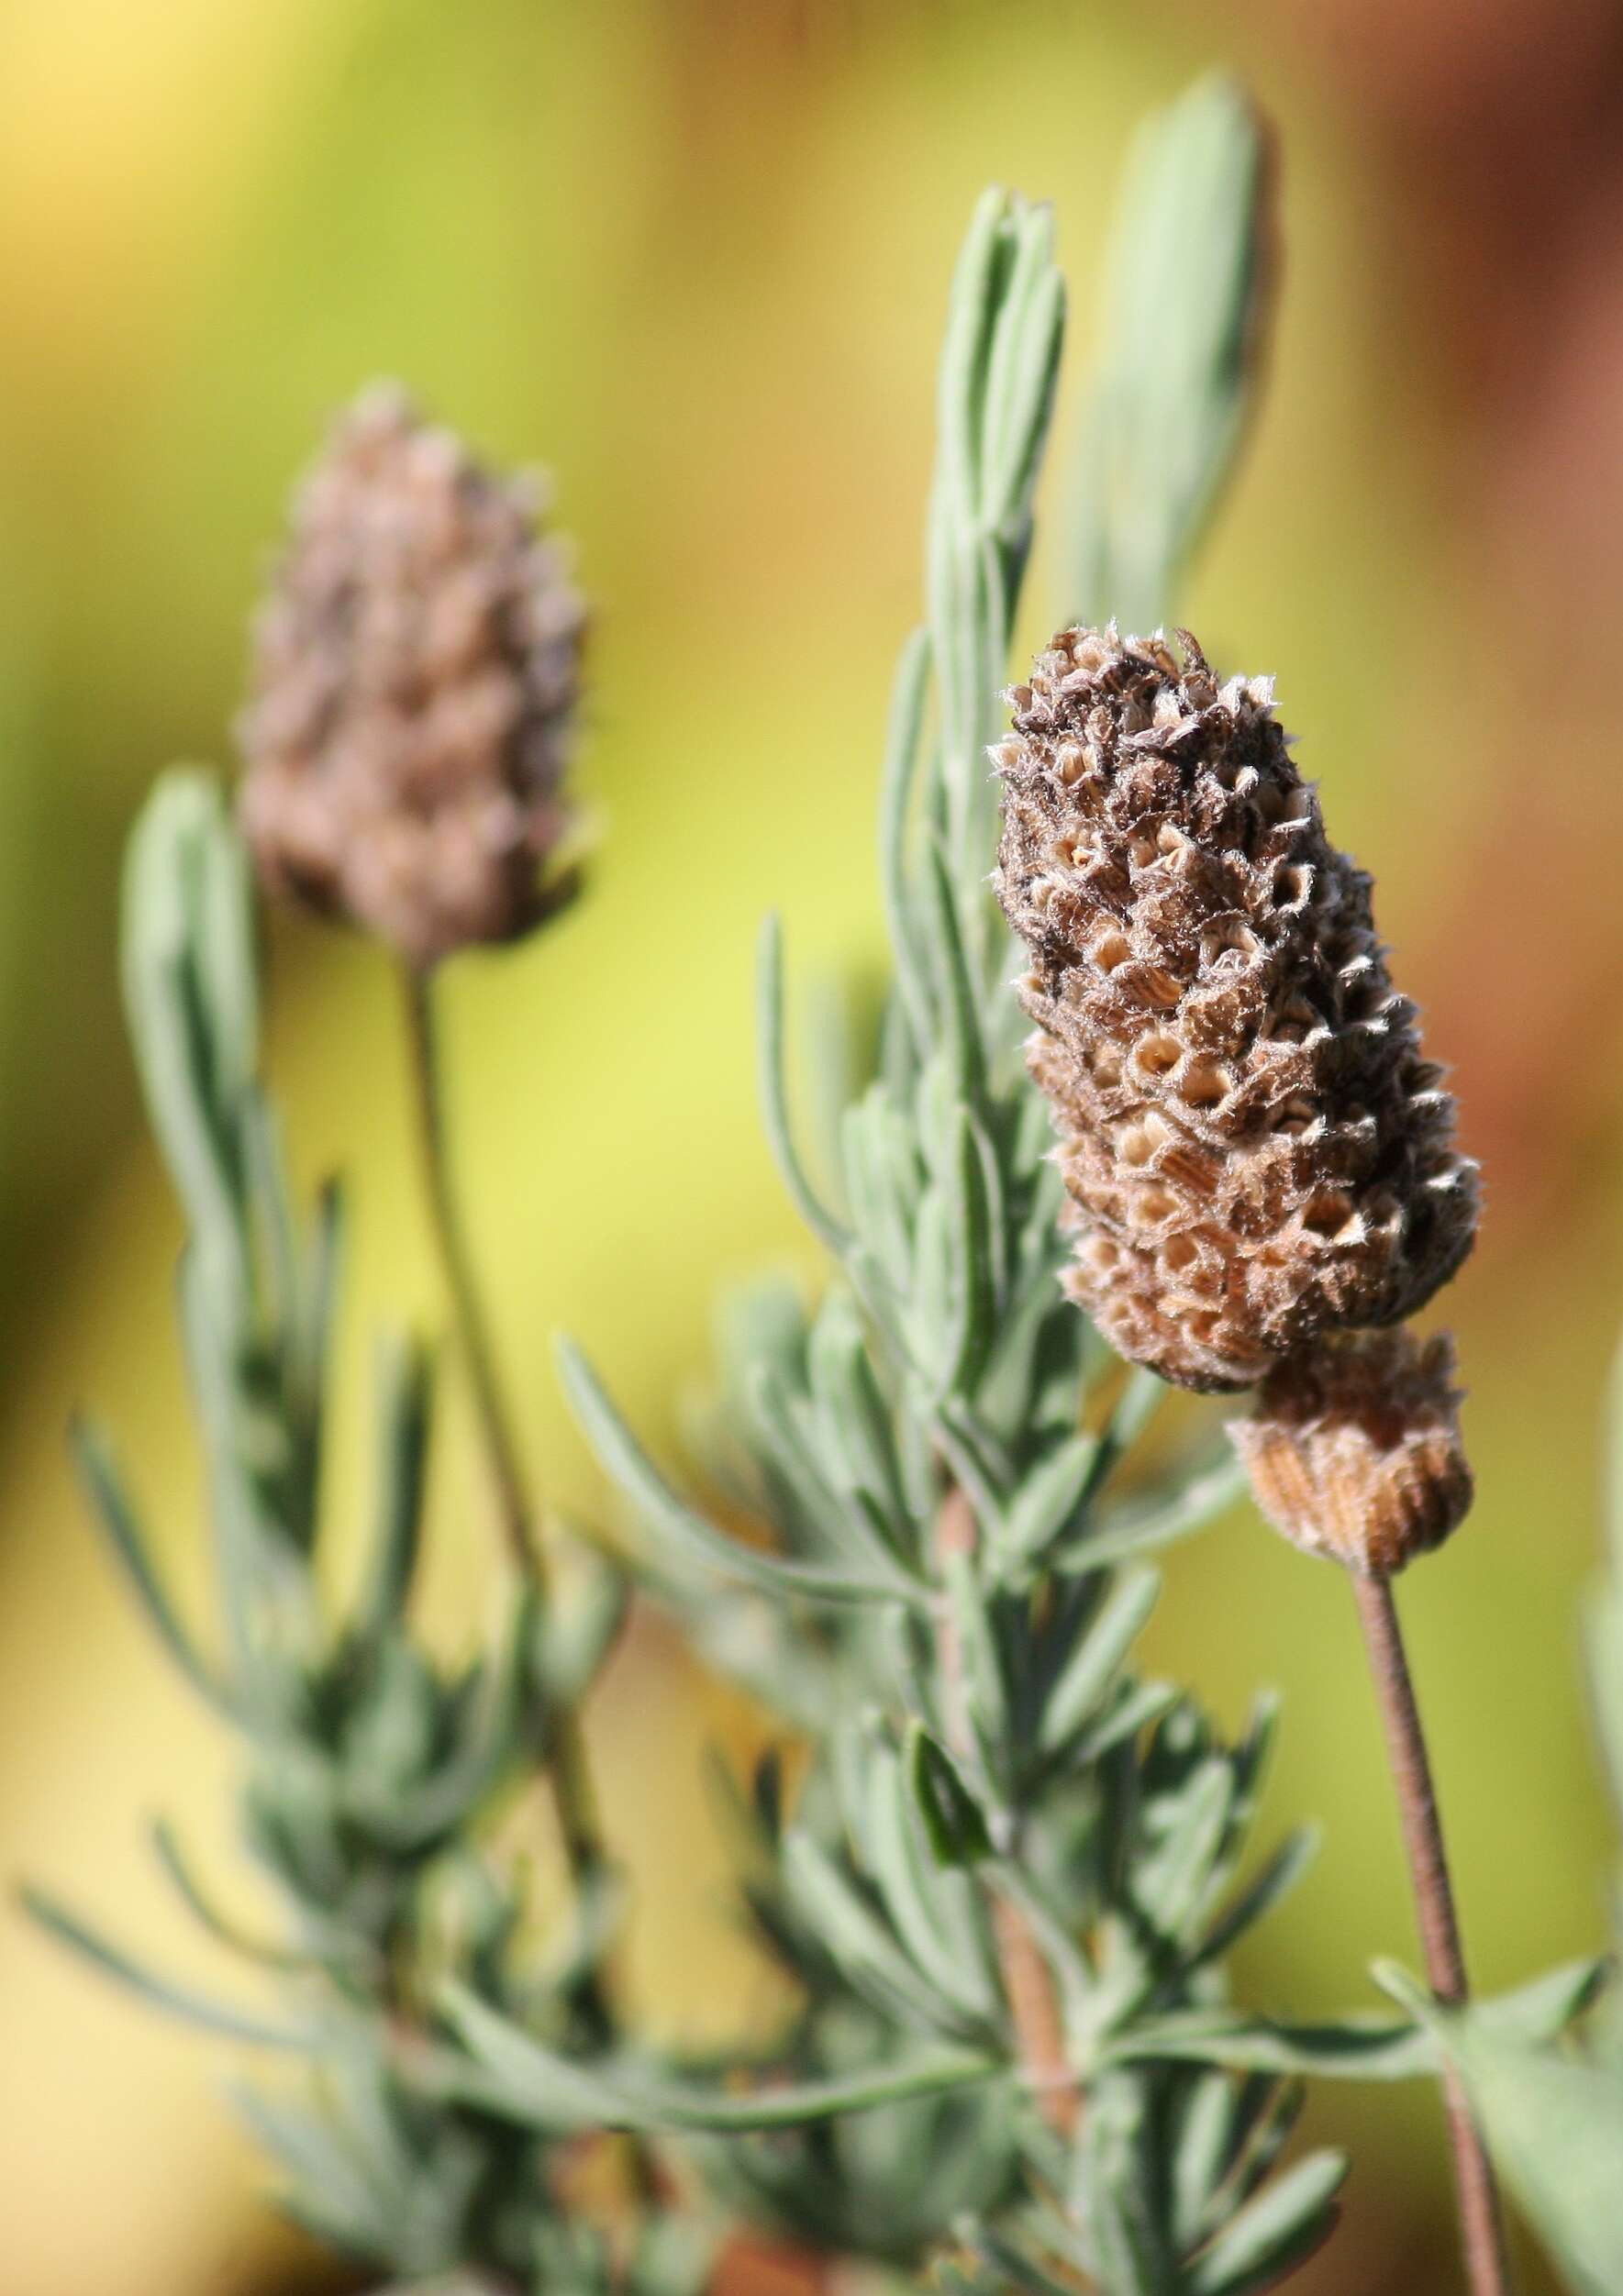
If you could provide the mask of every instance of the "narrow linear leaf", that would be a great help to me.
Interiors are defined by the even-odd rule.
[[[1511,1992],[1480,2001],[1473,2005],[1473,2015],[1501,2041],[1538,2046],[1560,2038],[1575,2021],[1584,2015],[1617,1980],[1617,1965],[1613,1956],[1582,1958],[1562,1965]]]
[[[996,2284],[997,2296],[1006,2296],[1008,2290],[1019,2290],[1022,2296],[1073,2296],[1073,2288],[1057,2281],[988,2227],[971,2225],[962,2228],[962,2236],[981,2260],[994,2268],[1001,2277]],[[984,2296],[992,2296],[988,2286]]]
[[[906,1770],[912,1795],[935,1857],[940,1865],[950,1868],[973,1864],[992,1855],[993,1846],[984,1815],[964,1783],[952,1758],[921,1724],[914,1723],[909,1729],[906,1753]]]
[[[1223,1957],[1246,1932],[1262,1920],[1292,1891],[1317,1856],[1322,1837],[1321,1829],[1311,1823],[1294,1830],[1265,1862],[1264,1866],[1231,1906],[1223,1913],[1201,1944],[1196,1964],[1208,1964]]]
[[[1004,373],[994,381],[1001,429],[991,439],[991,460],[983,480],[984,516],[999,532],[1011,535],[1028,518],[1031,487],[1047,437],[1062,349],[1066,310],[1064,282],[1052,261],[1053,228],[1051,216],[1045,213],[1031,218],[1038,227],[1029,233],[1021,255],[1031,280],[1019,312],[1018,325],[1008,329],[1008,357]]]
[[[1286,2024],[1236,2010],[1214,2009],[1182,2012],[1139,2021],[1105,2044],[1101,2053],[1108,2062],[1128,2062],[1162,2058],[1221,2064],[1233,2069],[1366,2080],[1406,2080],[1436,2073],[1439,2052],[1413,2024],[1399,2024],[1365,2011],[1315,2024]]]
[[[366,1579],[356,1614],[361,1632],[372,1638],[397,1625],[405,1611],[417,1565],[421,1534],[432,1399],[431,1359],[426,1347],[413,1335],[393,1335],[381,1348],[377,1375],[378,1460],[376,1470],[377,1492]]]
[[[1106,1707],[1095,1722],[1063,1749],[1062,1758],[1073,1766],[1096,1761],[1106,1752],[1159,1720],[1177,1703],[1181,1695],[1175,1684],[1159,1680],[1126,1683],[1116,1703]]]
[[[1151,1855],[1139,1859],[1133,1880],[1133,1893],[1143,1920],[1166,1939],[1183,1944],[1207,1902],[1233,1814],[1236,1783],[1228,1762],[1215,1757],[1199,1766],[1184,1787],[1175,1814]]]
[[[988,188],[978,200],[954,270],[938,381],[939,482],[947,491],[958,518],[968,517],[978,496],[980,434],[985,391],[985,365],[998,305],[1005,288],[1009,194],[996,186]]]
[[[758,1016],[760,1078],[764,1123],[780,1173],[803,1218],[832,1253],[843,1259],[854,1240],[847,1227],[826,1208],[806,1172],[795,1144],[788,1105],[785,1068],[782,929],[777,917],[769,915],[761,930],[759,960]]]
[[[916,1049],[921,1056],[929,1047],[933,1028],[928,971],[918,951],[907,880],[907,836],[909,810],[918,761],[932,659],[928,629],[921,627],[906,641],[896,671],[884,768],[880,827],[881,878],[888,928],[897,967],[897,980],[913,1034]]]
[[[1215,2203],[1220,2205],[1225,2180],[1241,2141],[1243,2089],[1220,2068],[1206,2069],[1186,2084],[1173,2156],[1170,2193],[1170,2222],[1174,2243],[1182,2250],[1194,2246],[1213,2226]]]
[[[318,1966],[314,1956],[253,1938],[218,1912],[196,1878],[170,1822],[161,1819],[152,1823],[151,1836],[154,1852],[172,1887],[196,1920],[211,1936],[232,1950],[267,1968],[290,1970]]]
[[[220,937],[218,915],[204,919],[202,882],[210,850],[227,835],[220,791],[206,774],[178,770],[162,776],[144,805],[127,847],[121,918],[121,971],[130,1034],[153,1128],[192,1225],[219,1260],[221,1279],[239,1285],[243,1276],[239,1196],[241,1141],[234,1135],[235,1093],[252,1064],[252,1047],[233,1040],[246,1015],[233,979],[211,982],[204,976],[204,959]],[[218,913],[218,882],[208,905]]]
[[[1188,2283],[1192,2296],[1246,2296],[1274,2284],[1308,2258],[1328,2237],[1338,2221],[1334,2200],[1347,2174],[1348,2163],[1343,2154],[1327,2150],[1313,2154],[1293,2167],[1244,2208],[1215,2237],[1193,2268]]]
[[[958,903],[948,861],[938,839],[930,840],[924,856],[923,881],[927,902],[928,939],[939,965],[946,1046],[957,1092],[971,1111],[979,1111],[984,1103],[986,1072],[983,1026]]]
[[[1078,601],[1089,620],[1119,616],[1125,627],[1146,630],[1165,616],[1173,585],[1233,465],[1262,368],[1271,303],[1273,233],[1266,133],[1241,88],[1215,74],[1146,122],[1136,140],[1106,265],[1104,357],[1086,427],[1087,446],[1077,512]]]
[[[794,1831],[785,1837],[784,1873],[806,1916],[855,1985],[897,2020],[960,2035],[979,2021],[967,2018],[962,2005],[942,1995],[904,1951],[892,1933],[849,1882],[831,1858],[806,1832]]]
[[[1315,2023],[1289,2024],[1228,2008],[1182,2012],[1138,2022],[1128,2030],[1107,2037],[1101,2053],[1112,2061],[1164,2057],[1225,2064],[1236,2069],[1369,2080],[1400,2080],[1436,2075],[1442,2060],[1436,2040],[1416,2022],[1395,2023],[1375,2012],[1357,2011]],[[1555,2039],[1594,1998],[1608,1971],[1606,1962],[1589,1959],[1567,1964],[1522,1988],[1473,2004],[1473,2025],[1497,2047],[1534,2049]],[[1373,1971],[1379,1983],[1409,2009],[1417,1983],[1394,1964],[1380,1963]]]
[[[993,1215],[985,1172],[973,1126],[966,1111],[961,1110],[955,1130],[949,1229],[953,1241],[953,1339],[948,1357],[947,1387],[954,1392],[972,1388],[988,1357],[996,1328],[996,1282]]]
[[[204,1996],[149,1970],[86,1924],[43,1891],[26,1883],[19,1891],[19,1902],[29,1917],[53,1937],[151,2006],[198,2027],[226,2038],[261,2047],[319,2054],[325,2044],[315,2030],[275,2025]]]
[[[902,1943],[929,1980],[970,2016],[990,2026],[997,2013],[997,1993],[991,1976],[991,1958],[981,1921],[979,1895],[963,1875],[943,1870],[934,1856],[899,1758],[887,1747],[874,1751],[869,1758],[862,1851]]]
[[[995,530],[1017,506],[1010,495],[1008,466],[1022,457],[1021,418],[1028,411],[1020,382],[1034,334],[1047,349],[1043,329],[1032,329],[1033,306],[1055,283],[1055,224],[1051,208],[1042,205],[1013,216],[1014,255],[991,338],[980,432],[983,449],[979,497],[981,522]]]
[[[1096,1525],[1052,1554],[1052,1567],[1062,1571],[1089,1570],[1150,1551],[1190,1535],[1217,1516],[1240,1497],[1247,1487],[1243,1469],[1226,1445],[1224,1454],[1188,1474],[1172,1492],[1128,1502],[1101,1514]]]
[[[1099,1440],[1088,1434],[1076,1434],[1053,1446],[1022,1482],[992,1536],[993,1560],[1008,1576],[1041,1560],[1048,1547],[1069,1529],[1088,1484]]]
[[[732,2092],[579,2064],[546,2048],[461,1986],[450,1986],[442,1996],[446,2013],[480,2064],[500,2079],[506,2109],[518,2121],[545,2129],[746,2131],[804,2125],[914,2097],[982,2083],[1006,2072],[1006,2068],[984,2054],[936,2048],[843,2078]]]
[[[1081,1731],[1091,1724],[1160,1597],[1161,1579],[1154,1569],[1147,1568],[1131,1572],[1116,1589],[1060,1672],[1045,1702],[1039,1741],[1049,1753],[1062,1752]]]
[[[571,1407],[606,1471],[671,1549],[726,1578],[780,1596],[832,1602],[920,1598],[920,1592],[900,1578],[894,1581],[818,1566],[786,1561],[749,1547],[723,1535],[673,1492],[638,1444],[584,1357],[567,1338],[559,1342],[560,1375]]]
[[[329,1176],[317,1191],[310,1235],[306,1248],[299,1292],[295,1350],[307,1408],[318,1409],[329,1359],[342,1270],[348,1224],[347,1201],[342,1181]]]
[[[135,1512],[128,1497],[109,1442],[93,1424],[76,1418],[70,1430],[72,1455],[98,1521],[151,1627],[183,1675],[209,1703],[228,1715],[232,1712],[229,1694],[200,1656],[155,1572]]]

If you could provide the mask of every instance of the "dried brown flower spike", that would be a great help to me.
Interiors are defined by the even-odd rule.
[[[1390,1325],[1419,1307],[1469,1252],[1477,1216],[1476,1169],[1453,1149],[1454,1103],[1421,1051],[1414,1006],[1393,988],[1372,920],[1370,879],[1327,840],[1316,793],[1292,765],[1266,680],[1217,682],[1185,633],[1182,665],[1164,638],[1123,639],[1111,628],[1062,632],[1013,693],[1014,729],[995,752],[1006,788],[996,892],[1033,959],[1020,993],[1039,1029],[1028,1050],[1032,1072],[1053,1104],[1077,1248],[1069,1287],[1119,1351],[1182,1386],[1242,1389],[1323,1330]]]
[[[372,388],[341,418],[295,501],[288,551],[257,629],[254,694],[238,729],[248,764],[241,815],[261,873],[271,886],[375,932],[419,968],[468,943],[507,940],[526,931],[552,904],[542,872],[565,825],[560,793],[577,690],[584,613],[555,545],[538,531],[540,500],[532,483],[482,470],[449,430],[426,425],[396,387]]]
[[[1259,1506],[1276,1528],[1304,1550],[1330,1557],[1361,1572],[1391,1575],[1417,1555],[1440,1545],[1463,1520],[1473,1498],[1473,1479],[1461,1442],[1453,1344],[1445,1333],[1422,1343],[1403,1328],[1326,1340],[1278,1365],[1262,1383],[1251,1417],[1231,1423],[1229,1432],[1247,1469]]]

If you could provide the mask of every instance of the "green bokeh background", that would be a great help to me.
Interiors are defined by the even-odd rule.
[[[1054,199],[1075,297],[1068,405],[1086,351],[1104,213],[1134,118],[1213,58],[1244,71],[1281,122],[1288,270],[1273,383],[1252,452],[1187,600],[1187,617],[1223,665],[1270,671],[1337,833],[1381,875],[1383,922],[1457,1082],[1490,1194],[1482,1246],[1453,1294],[1482,1498],[1469,1531],[1405,1586],[1480,1980],[1491,1987],[1602,1941],[1610,1845],[1576,1673],[1575,1610],[1597,1537],[1597,1417],[1620,1295],[1618,784],[1608,679],[1623,574],[1623,279],[1616,11],[1598,4],[1232,0],[1217,6],[728,6],[719,0],[5,0],[0,16],[0,1857],[96,1905],[156,1956],[206,1966],[145,1865],[141,1816],[164,1807],[229,1871],[220,1811],[231,1758],[148,1648],[89,1542],[61,1457],[66,1414],[85,1395],[120,1428],[182,1589],[201,1598],[195,1486],[168,1311],[178,1227],[141,1129],[116,1006],[113,936],[118,844],[153,771],[177,756],[228,762],[248,616],[295,471],[334,402],[391,372],[499,457],[548,462],[598,616],[584,783],[604,823],[589,899],[537,946],[458,963],[446,986],[461,1163],[539,1474],[564,1504],[603,1503],[550,1375],[548,1335],[572,1327],[664,1442],[704,1362],[716,1290],[769,1260],[817,1270],[770,1169],[753,1107],[750,954],[761,912],[781,908],[802,983],[879,960],[871,825],[890,660],[917,612],[935,346],[957,234],[987,179]],[[272,2234],[207,2047],[145,2020],[8,1919],[0,1927],[0,2296],[169,2295],[305,2285],[313,2262]],[[1369,1958],[1414,1948],[1345,1587],[1239,1516],[1174,1557],[1152,1647],[1233,1721],[1260,1680],[1286,1693],[1271,1819],[1328,1818],[1321,1863],[1243,1965],[1254,1998],[1298,2012],[1366,1997]],[[721,1865],[698,1780],[701,1744],[750,1723],[645,1622],[592,1718],[616,1832],[642,1891],[631,1974],[644,2013],[665,2030],[728,2032],[770,2005],[718,1914]],[[392,983],[373,951],[300,922],[276,927],[273,1059],[300,1171],[353,1170],[360,1213],[345,1375],[358,1392],[378,1318],[437,1313],[406,1148]],[[1432,2099],[1349,2090],[1315,2110],[1358,2154],[1347,2230],[1304,2291],[1446,2288],[1447,2180]],[[492,1548],[460,1403],[438,1452],[433,1613],[454,1636],[480,1621]],[[1030,582],[1033,640],[1067,610],[1065,565],[1044,549]],[[340,1444],[334,1503],[343,1510],[361,1463]],[[1063,507],[1064,420],[1045,500]]]

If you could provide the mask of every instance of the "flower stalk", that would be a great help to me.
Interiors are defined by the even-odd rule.
[[[435,980],[431,970],[407,965],[401,972],[413,1105],[430,1226],[474,1404],[478,1426],[509,1560],[542,1603],[548,1598],[550,1572],[483,1300],[460,1213],[450,1168],[439,1038],[433,1004]],[[564,1857],[576,1885],[589,1885],[606,1865],[587,1756],[578,1715],[565,1705],[548,1716],[548,1767]],[[601,1997],[595,1994],[597,2023],[606,2017]]]
[[[1389,1574],[1354,1570],[1351,1577],[1397,1799],[1427,1978],[1436,1998],[1448,2006],[1462,2007],[1469,1998],[1463,1951],[1432,1770]],[[1504,2224],[1494,2171],[1457,2071],[1451,2065],[1444,2072],[1444,2091],[1464,2256],[1472,2296],[1508,2296],[1512,2285]]]

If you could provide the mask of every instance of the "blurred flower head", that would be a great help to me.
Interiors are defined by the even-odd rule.
[[[578,693],[585,613],[557,542],[542,530],[543,491],[529,478],[500,476],[479,465],[450,430],[424,422],[403,390],[387,383],[369,388],[342,416],[295,499],[288,549],[256,627],[252,694],[238,730],[248,770],[241,798],[244,826],[267,885],[376,934],[420,968],[469,943],[507,941],[530,929],[557,902],[545,871],[566,826],[562,785]]]

